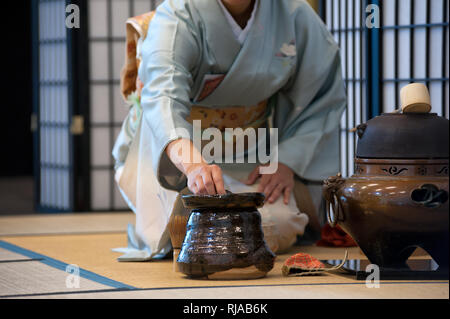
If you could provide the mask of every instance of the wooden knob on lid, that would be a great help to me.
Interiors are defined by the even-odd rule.
[[[428,89],[424,84],[418,83],[413,83],[403,87],[400,92],[401,104],[402,109],[403,113],[429,113],[431,110],[431,101]]]

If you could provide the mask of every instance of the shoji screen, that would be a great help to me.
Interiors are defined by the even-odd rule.
[[[353,174],[353,161],[356,145],[356,135],[350,130],[365,121],[367,120],[366,108],[366,73],[365,69],[366,57],[366,33],[364,28],[365,18],[365,0],[326,0],[322,2],[322,15],[329,29],[333,35],[341,50],[341,54],[343,77],[345,80],[348,99],[348,107],[341,120],[340,146],[341,152],[340,159],[335,159],[340,161],[341,172],[343,176],[349,176]]]
[[[35,44],[35,69],[36,73],[35,86],[35,116],[37,116],[37,136],[35,140],[37,145],[37,169],[38,191],[37,205],[39,211],[69,211],[73,208],[72,185],[72,163],[71,159],[72,143],[70,130],[71,112],[69,98],[68,55],[68,42],[65,24],[65,8],[66,4],[64,0],[40,0],[33,3],[34,17],[37,26]]]
[[[411,82],[420,82],[426,84],[430,90],[433,112],[448,117],[449,113],[449,81],[448,28],[449,0],[395,0],[395,1],[382,1],[382,58],[383,64],[382,73],[383,111],[388,112],[399,106],[399,91],[405,85]]]
[[[113,210],[128,209],[115,185],[114,178],[113,159],[111,155],[114,142],[128,110],[121,97],[120,90],[120,71],[124,63],[125,43],[125,23],[126,19],[155,9],[161,1],[153,0],[88,0],[89,27],[90,93],[91,100],[90,124],[91,148],[90,152],[91,178],[91,210]]]

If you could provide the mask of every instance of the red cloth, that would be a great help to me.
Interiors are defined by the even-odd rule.
[[[338,226],[332,227],[327,223],[322,229],[321,234],[321,238],[316,244],[317,246],[336,247],[353,247],[357,246],[356,242],[352,238],[351,236],[347,234],[344,230]]]
[[[286,276],[294,274],[302,275],[307,274],[312,274],[322,272],[326,270],[325,265],[314,257],[308,254],[304,253],[297,253],[286,260],[283,265],[282,270],[283,275]]]
[[[285,261],[284,265],[291,267],[297,267],[303,269],[310,269],[325,268],[325,265],[314,257],[308,254],[304,253],[298,253],[290,257]]]

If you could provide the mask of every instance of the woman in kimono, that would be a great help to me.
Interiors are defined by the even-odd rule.
[[[147,260],[164,256],[171,248],[167,226],[171,214],[180,214],[179,193],[223,194],[228,190],[232,192],[264,192],[267,201],[260,210],[263,224],[273,224],[278,238],[278,252],[285,251],[295,243],[297,236],[303,234],[308,221],[316,232],[320,230],[319,212],[321,208],[320,181],[338,172],[338,129],[341,116],[346,106],[345,90],[341,74],[339,48],[321,20],[304,0],[166,0],[157,9],[151,20],[147,34],[139,32],[137,55],[141,61],[138,74],[142,89],[137,84],[133,105],[117,141],[113,153],[116,160],[116,180],[125,199],[136,214],[136,229],[129,227],[129,247],[119,260]],[[276,170],[262,174],[262,162],[217,163],[206,160],[201,145],[194,145],[195,120],[200,120],[200,134],[212,126],[223,132],[228,128],[276,129]],[[222,142],[234,145],[225,135]],[[248,147],[244,153],[248,156]]]

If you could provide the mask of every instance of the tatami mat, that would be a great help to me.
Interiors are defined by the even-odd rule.
[[[21,237],[2,237],[4,241],[26,249],[58,260],[68,264],[75,264],[88,271],[135,288],[146,289],[185,288],[200,288],[253,287],[271,286],[270,291],[276,286],[283,286],[290,287],[297,286],[301,289],[305,286],[327,286],[334,285],[338,286],[353,285],[357,287],[364,286],[364,282],[357,282],[353,277],[331,274],[309,277],[284,277],[281,273],[282,264],[287,257],[298,251],[307,252],[320,259],[342,258],[346,249],[340,248],[312,247],[296,247],[288,254],[278,256],[273,270],[264,278],[256,280],[239,280],[233,281],[188,279],[182,274],[172,272],[172,260],[164,260],[149,262],[125,263],[117,262],[116,258],[119,254],[112,252],[111,247],[124,247],[126,243],[126,234],[81,234],[79,235],[57,235]],[[349,253],[349,258],[362,258],[359,248],[350,248]],[[171,295],[176,294],[173,290],[164,294]],[[160,290],[154,294],[163,294]],[[415,293],[413,288],[410,293]]]
[[[25,225],[20,223],[21,218],[9,219],[9,233],[14,233],[14,236],[5,235],[7,228],[3,225],[4,218],[0,218],[0,230],[4,233],[0,237],[0,296],[56,298],[195,298],[242,298],[246,299],[273,298],[449,298],[449,281],[382,281],[380,288],[367,288],[364,281],[356,281],[353,277],[331,274],[309,277],[284,277],[281,273],[281,267],[286,258],[299,251],[308,253],[319,259],[341,259],[344,255],[345,249],[308,246],[302,247],[295,247],[287,254],[278,256],[273,270],[264,279],[241,281],[198,280],[188,279],[182,274],[173,272],[171,259],[148,262],[125,263],[115,260],[121,254],[110,251],[114,248],[127,246],[126,225],[134,220],[133,214],[93,214],[95,215],[45,216],[22,219]],[[64,267],[71,264],[80,268],[82,278],[78,289],[70,289],[65,286],[67,275]],[[349,259],[365,258],[358,248],[349,248]],[[27,230],[36,235],[26,236]],[[28,258],[36,261],[18,260]]]
[[[79,285],[69,279],[68,286],[65,282],[70,274],[66,272],[44,264],[39,261],[29,261],[27,262],[20,262],[0,263],[0,297],[21,295],[28,294],[36,294],[62,292],[91,291],[110,289],[111,287],[81,277],[79,281]],[[74,283],[77,286],[73,287]]]
[[[305,278],[297,277],[283,277],[281,271],[282,264],[286,258],[297,251],[309,252],[318,258],[343,258],[345,249],[338,249],[318,247],[295,247],[290,254],[282,255],[277,257],[274,269],[264,279],[241,281],[199,280],[189,279],[180,273],[173,273],[171,259],[149,262],[125,263],[116,261],[116,258],[121,255],[110,250],[115,247],[126,247],[126,234],[86,234],[84,235],[56,235],[24,237],[3,237],[2,240],[49,257],[56,259],[68,264],[75,264],[79,267],[133,287],[142,288],[202,287],[223,286],[262,285],[296,284],[305,283],[349,283],[354,279],[335,275],[318,276]],[[359,249],[351,248],[349,258],[361,257]],[[312,253],[311,248],[314,248]]]
[[[128,224],[135,224],[135,215],[131,212],[124,212],[122,213],[87,213],[67,214],[11,216],[0,217],[0,236],[32,235],[47,234],[87,233],[121,232],[125,232]]]

